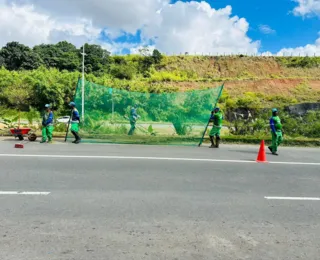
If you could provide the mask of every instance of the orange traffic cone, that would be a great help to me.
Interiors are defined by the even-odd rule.
[[[267,163],[265,148],[265,143],[263,139],[261,142],[260,148],[256,162],[257,161],[259,163]]]

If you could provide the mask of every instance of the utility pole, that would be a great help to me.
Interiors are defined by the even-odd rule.
[[[84,99],[85,83],[85,56],[86,56],[85,49],[85,43],[83,46],[83,52],[81,53],[83,57],[82,62],[82,122],[84,122]]]

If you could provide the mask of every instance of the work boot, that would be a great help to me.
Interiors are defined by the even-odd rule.
[[[49,139],[48,144],[52,144],[53,142],[54,141],[50,140]]]
[[[79,144],[81,141],[81,139],[78,133],[76,132],[74,132],[74,135],[76,139],[74,142],[75,144]]]
[[[272,152],[273,155],[277,156],[280,155],[276,152]]]
[[[270,145],[268,148],[272,154],[272,147]]]
[[[42,144],[47,142],[43,140],[39,143]]]
[[[214,137],[210,136],[211,146],[208,148],[215,148],[214,139]]]
[[[216,138],[216,144],[215,148],[219,148],[220,142],[220,138]]]

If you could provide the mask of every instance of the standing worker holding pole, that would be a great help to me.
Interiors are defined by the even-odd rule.
[[[72,108],[71,123],[71,133],[74,135],[75,139],[73,142],[73,143],[78,144],[81,142],[81,139],[79,135],[79,130],[80,116],[78,110],[76,108],[76,104],[74,102],[70,102],[69,106]]]
[[[211,114],[211,115],[208,121],[205,129],[201,138],[198,146],[200,147],[202,144],[205,136],[207,132],[207,130],[209,126],[210,122],[212,122],[213,110]],[[215,103],[214,107],[216,107],[221,96],[224,88],[225,83],[223,83],[223,84],[220,88],[220,90]],[[211,138],[210,140],[212,141]]]
[[[210,121],[213,122],[213,126],[211,130],[209,135],[210,137],[211,144],[210,148],[219,148],[221,137],[220,137],[223,119],[223,115],[220,109],[221,108],[216,107],[212,112]],[[216,144],[214,141],[214,136],[216,139]]]

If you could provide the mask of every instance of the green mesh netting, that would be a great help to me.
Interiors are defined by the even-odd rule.
[[[89,142],[123,143],[148,144],[186,144],[195,145],[199,143],[206,128],[211,111],[216,104],[222,92],[223,86],[211,89],[174,93],[141,93],[112,88],[95,84],[91,82],[85,81],[84,108],[84,121],[80,125],[80,133],[82,141]],[[78,83],[75,99],[80,115],[82,114],[82,83],[80,79]],[[73,138],[70,133],[67,138]]]

